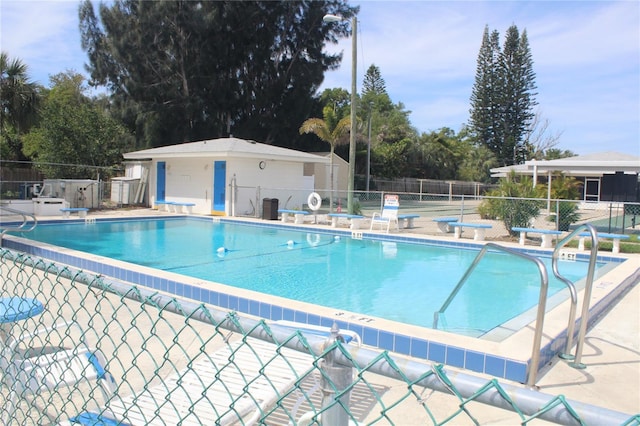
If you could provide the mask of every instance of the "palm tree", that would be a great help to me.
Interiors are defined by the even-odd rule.
[[[338,121],[335,113],[330,106],[326,106],[323,110],[324,119],[316,118],[307,119],[301,126],[299,130],[300,134],[310,133],[314,134],[322,140],[330,144],[330,212],[333,212],[334,171],[333,164],[333,159],[335,146],[348,143],[348,138],[343,137],[349,132],[351,120],[349,116],[345,117]]]
[[[6,139],[15,155],[19,158],[21,149],[20,136],[26,133],[37,117],[37,108],[39,101],[38,88],[36,84],[29,81],[27,73],[27,66],[18,59],[10,60],[6,52],[1,52],[0,57],[0,116],[2,139]]]

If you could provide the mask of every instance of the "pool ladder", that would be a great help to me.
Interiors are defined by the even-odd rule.
[[[573,238],[584,229],[588,230],[591,236],[592,243],[585,289],[581,324],[574,361],[571,365],[576,368],[585,368],[580,362],[588,320],[589,310],[589,305],[597,256],[597,233],[594,227],[588,223],[579,226],[556,245],[552,257],[552,267],[554,275],[568,287],[570,294],[571,302],[567,332],[567,340],[565,352],[559,355],[565,359],[573,358],[569,354],[572,345],[575,323],[575,318],[577,303],[577,292],[573,283],[559,273],[558,264],[561,249]],[[434,313],[433,329],[437,329],[439,317],[445,311],[484,256],[491,249],[508,253],[534,263],[539,269],[541,286],[536,318],[536,325],[531,360],[531,368],[527,382],[527,386],[534,386],[536,381],[540,354],[541,342],[548,291],[548,276],[547,269],[541,260],[518,250],[506,247],[493,243],[487,243],[482,248],[472,263],[439,310]]]
[[[5,227],[0,224],[0,228],[3,230],[0,233],[0,247],[2,247],[2,241],[4,236],[6,232],[28,232],[34,229],[37,225],[37,219],[34,214],[25,213],[25,212],[8,207],[6,205],[0,204],[0,216],[2,216],[2,211],[10,213],[13,215],[17,215],[22,216],[22,224],[15,226],[9,226]],[[31,218],[33,223],[28,228],[27,226],[30,222],[29,218]]]
[[[558,355],[564,359],[574,359],[570,366],[581,369],[586,367],[581,363],[581,359],[589,316],[589,306],[592,290],[598,251],[598,240],[596,228],[589,224],[584,224],[579,226],[556,244],[552,257],[552,267],[554,275],[569,287],[571,302],[569,320],[567,330],[567,340],[564,352]],[[562,257],[562,248],[572,239],[585,229],[589,232],[591,239],[591,248],[587,275],[584,292],[580,326],[577,342],[575,356],[570,355],[574,334],[577,303],[577,292],[573,283],[559,273],[558,266],[558,262]]]

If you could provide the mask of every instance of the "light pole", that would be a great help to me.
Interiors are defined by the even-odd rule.
[[[369,112],[368,135],[367,154],[367,158],[366,165],[367,163],[366,176],[366,189],[367,197],[369,196],[370,184],[369,182],[370,178],[370,166],[371,144],[371,131],[372,111],[372,107],[373,103],[369,101]]]
[[[352,70],[351,93],[351,108],[350,113],[351,117],[350,124],[349,160],[347,205],[348,214],[354,214],[353,198],[354,190],[355,168],[356,146],[356,93],[357,71],[357,20],[355,16],[351,19],[352,35]],[[336,22],[343,21],[344,17],[328,14],[323,17],[323,22]]]

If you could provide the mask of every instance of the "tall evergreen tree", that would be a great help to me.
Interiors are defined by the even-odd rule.
[[[500,165],[510,165],[520,163],[526,159],[526,133],[534,116],[533,107],[538,104],[535,99],[536,93],[535,77],[531,52],[529,46],[526,31],[520,35],[515,25],[508,28],[502,52],[499,47],[499,35],[497,31],[490,32],[486,26],[478,58],[475,83],[471,95],[470,127],[479,144],[486,146],[494,153]]]
[[[499,122],[502,89],[498,71],[499,67],[498,59],[500,54],[499,39],[499,33],[495,30],[490,33],[487,25],[484,30],[483,39],[477,61],[475,81],[471,96],[470,129],[475,135],[478,141],[494,152],[498,152],[502,138],[502,129]]]
[[[345,0],[307,1],[193,1],[185,0],[154,2],[139,0],[120,0],[100,5],[98,18],[90,1],[84,0],[80,7],[82,44],[89,57],[89,69],[93,83],[107,85],[113,95],[113,100],[130,128],[135,131],[141,146],[157,146],[192,140],[230,135],[286,145],[297,139],[298,125],[317,108],[317,100],[314,96],[323,80],[324,72],[339,66],[341,55],[328,55],[323,52],[325,44],[348,34],[348,22],[325,24],[322,19],[327,12],[351,18],[358,8],[348,7]]]
[[[361,99],[359,103],[362,107],[359,112],[363,122],[367,121],[371,115],[379,115],[391,112],[394,106],[386,90],[386,83],[382,76],[380,69],[373,63],[367,70],[364,77]]]
[[[363,87],[362,92],[363,98],[370,93],[377,95],[386,93],[386,85],[379,68],[373,63],[367,70],[363,82]]]

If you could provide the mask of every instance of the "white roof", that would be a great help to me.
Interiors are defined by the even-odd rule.
[[[559,171],[571,176],[601,176],[605,174],[612,174],[616,172],[623,172],[629,174],[636,174],[640,173],[640,157],[614,152],[603,152],[593,154],[550,160],[531,160],[519,165],[510,166],[491,169],[492,177],[505,177],[512,169],[518,174],[534,175],[534,168],[538,174],[543,174],[549,172]]]
[[[200,158],[204,157],[223,158],[237,157],[248,158],[255,158],[271,160],[318,163],[328,163],[329,159],[319,155],[299,151],[232,137],[178,144],[126,153],[123,156],[125,160],[164,159],[173,158]]]

